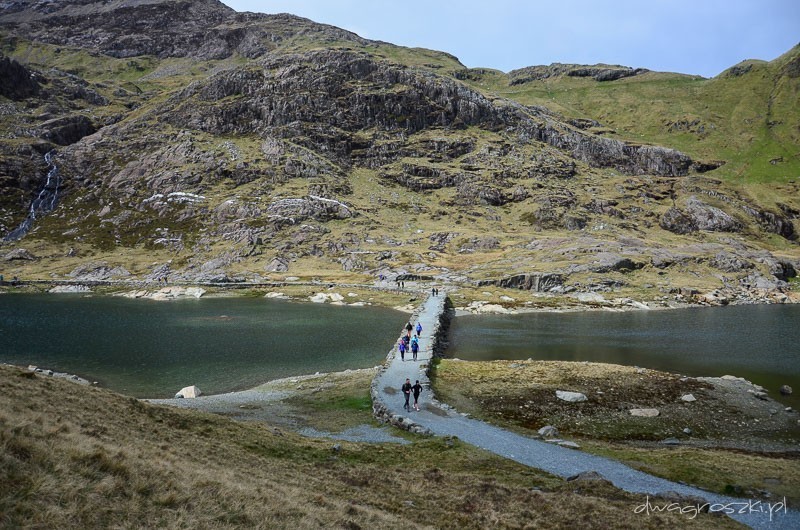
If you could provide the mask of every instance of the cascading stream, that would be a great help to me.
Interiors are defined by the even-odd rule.
[[[59,189],[62,182],[62,178],[54,161],[55,150],[52,150],[44,155],[44,159],[48,166],[48,171],[46,181],[36,198],[32,202],[28,214],[23,222],[15,229],[8,234],[4,239],[6,241],[15,241],[20,239],[25,236],[32,227],[37,218],[44,216],[53,210],[57,203]]]

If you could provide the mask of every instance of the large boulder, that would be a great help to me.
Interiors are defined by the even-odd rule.
[[[32,254],[27,250],[22,248],[17,248],[7,253],[3,258],[4,261],[32,261],[38,259],[37,257]]]
[[[324,222],[336,219],[347,219],[352,217],[356,214],[349,206],[337,200],[314,196],[309,196],[304,198],[291,198],[279,199],[271,203],[267,208],[267,214],[279,219],[286,219],[296,222],[308,219],[313,219]]]
[[[742,224],[723,210],[706,204],[692,196],[686,202],[686,210],[681,210],[675,207],[670,208],[662,217],[660,221],[660,226],[665,229],[678,234],[685,234],[701,230],[727,232],[739,232],[742,228]]]
[[[265,267],[266,271],[271,272],[284,272],[288,271],[289,267],[289,262],[284,258],[276,257]]]
[[[175,394],[175,399],[186,398],[195,398],[201,396],[202,394],[201,390],[197,386],[191,385],[193,386],[188,386],[183,388]]]
[[[585,394],[577,392],[565,391],[557,390],[556,393],[557,398],[569,402],[574,403],[579,402],[583,402],[589,400]]]
[[[538,430],[538,434],[544,438],[556,438],[559,436],[559,432],[557,428],[553,426],[548,425],[543,427]]]
[[[590,266],[590,270],[597,273],[618,272],[628,272],[642,268],[645,264],[634,261],[630,258],[622,256],[618,254],[609,252],[604,252],[597,255]]]

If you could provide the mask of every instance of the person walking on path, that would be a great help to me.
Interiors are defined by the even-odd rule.
[[[410,382],[410,378],[407,378],[401,388],[404,395],[405,402],[404,404],[404,408],[406,411],[410,411],[409,399],[413,388]]]
[[[419,349],[419,341],[417,336],[413,337],[412,337],[410,345],[411,347],[411,351],[413,355],[413,360],[415,361],[417,360],[417,356]]]
[[[422,326],[420,322],[417,322],[416,329],[416,336],[419,337],[421,333],[422,329]]]
[[[406,324],[405,329],[408,334],[410,334],[413,329],[413,326],[410,321]]]
[[[411,388],[413,392],[414,398],[414,409],[419,412],[418,399],[420,394],[422,390],[422,386],[420,384],[419,380],[416,380],[416,383]]]
[[[400,353],[401,359],[401,361],[404,361],[404,356],[406,349],[406,345],[405,340],[401,340],[400,342],[399,340],[398,348]]]

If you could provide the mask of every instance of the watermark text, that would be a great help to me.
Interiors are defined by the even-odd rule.
[[[687,515],[690,519],[694,519],[701,513],[722,513],[727,515],[768,514],[770,523],[775,515],[788,513],[786,498],[778,502],[768,502],[757,500],[750,500],[734,501],[726,503],[708,503],[682,504],[678,502],[665,502],[661,503],[651,502],[648,495],[645,502],[635,507],[633,511],[637,514],[676,513]]]

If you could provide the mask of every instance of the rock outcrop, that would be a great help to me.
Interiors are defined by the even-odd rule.
[[[20,101],[32,96],[38,95],[41,87],[32,72],[15,60],[11,59],[0,54],[0,95],[14,101]]]
[[[477,286],[485,286],[492,285],[502,287],[540,292],[546,292],[551,291],[562,286],[564,282],[564,275],[555,273],[535,273],[531,274],[521,274],[495,280],[481,280],[477,282]]]

